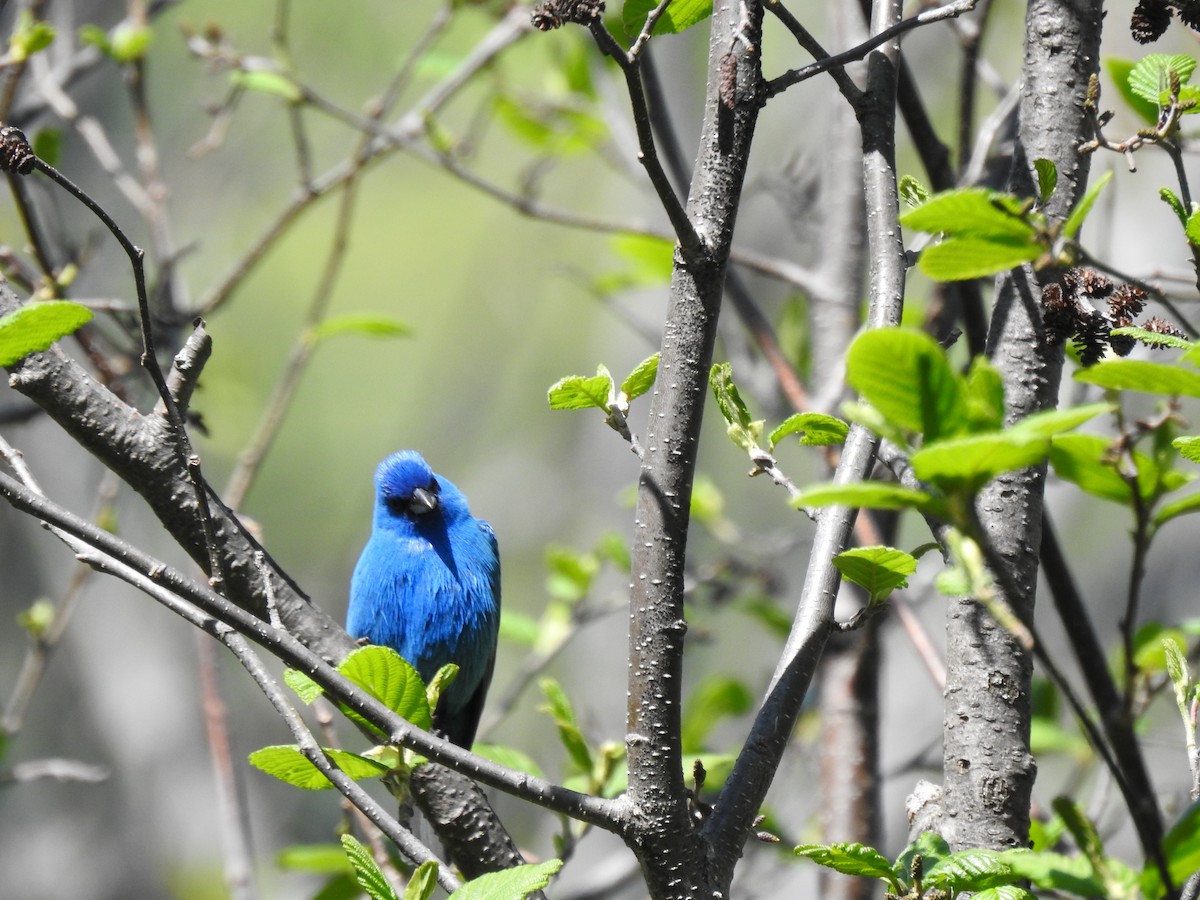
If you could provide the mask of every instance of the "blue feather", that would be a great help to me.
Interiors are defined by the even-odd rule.
[[[347,631],[353,637],[395,649],[427,681],[445,664],[454,663],[461,667],[457,678],[442,696],[434,716],[434,727],[453,742],[469,749],[473,740],[494,666],[500,611],[500,565],[495,534],[487,522],[472,517],[465,496],[448,480],[435,474],[416,451],[394,453],[380,464],[375,477],[376,492],[372,533],[359,559],[351,581]]]

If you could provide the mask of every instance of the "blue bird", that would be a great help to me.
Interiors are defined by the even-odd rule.
[[[373,530],[355,568],[351,583],[346,631],[353,637],[393,648],[428,681],[444,664],[453,663],[461,667],[457,678],[443,694],[433,716],[434,729],[459,746],[471,748],[494,667],[500,612],[500,565],[495,535],[488,522],[472,517],[465,497],[454,484],[433,472],[418,452],[406,450],[387,457],[376,470]]]

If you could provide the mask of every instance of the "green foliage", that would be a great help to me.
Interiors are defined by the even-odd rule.
[[[512,98],[501,94],[494,99],[493,108],[498,120],[509,128],[510,132],[534,149],[550,157],[561,158],[593,150],[607,138],[608,130],[603,120],[568,100],[561,103],[538,103],[526,98]]]
[[[898,186],[899,197],[910,207],[916,207],[928,201],[933,194],[918,180],[914,177],[906,174],[901,177]]]
[[[592,752],[580,729],[573,707],[561,686],[555,679],[547,677],[538,682],[547,703],[541,709],[549,714],[557,727],[561,741],[575,767],[582,772],[591,772],[594,762]]]
[[[52,127],[44,127],[39,129],[32,135],[31,146],[34,154],[49,165],[58,166],[62,152],[63,138],[61,129]]]
[[[1175,365],[1132,359],[1107,359],[1085,369],[1075,370],[1074,377],[1077,381],[1093,384],[1111,390],[1128,391],[1175,396],[1200,397],[1200,374]]]
[[[390,648],[372,645],[359,648],[351,652],[336,668],[341,674],[418,728],[428,730],[432,724],[432,716],[425,683],[413,667]],[[343,707],[343,712],[356,723],[377,731],[353,710]]]
[[[566,410],[583,409],[595,407],[607,412],[610,402],[613,402],[615,383],[607,367],[602,364],[597,367],[597,374],[591,377],[583,376],[567,376],[555,383],[548,391],[548,399],[552,410]]]
[[[149,27],[135,24],[128,20],[124,20],[108,32],[96,25],[85,25],[78,31],[81,43],[95,47],[115,61],[122,64],[135,62],[145,56],[153,39],[153,33]]]
[[[1036,268],[1070,263],[1073,254],[1069,246],[1058,249],[1059,237],[1075,239],[1098,196],[1112,176],[1106,172],[1083,196],[1062,225],[1052,223],[1033,206],[1034,201],[982,188],[958,188],[936,194],[919,206],[900,215],[901,225],[942,237],[941,242],[928,247],[921,253],[918,266],[928,277],[941,281],[965,280],[993,275],[1025,263],[1034,263]],[[1057,170],[1048,160],[1037,160],[1035,165],[1041,199],[1044,203],[1057,184]]]
[[[49,47],[56,35],[56,29],[48,23],[35,19],[29,8],[23,8],[18,15],[9,39],[9,50],[6,61],[12,63],[23,63],[31,56]]]
[[[304,98],[301,89],[291,78],[280,72],[262,69],[260,70],[236,70],[229,73],[231,84],[238,89],[281,97],[291,103],[299,103]]]
[[[854,341],[847,354],[847,380],[889,423],[902,432],[924,434],[928,440],[957,435],[967,426],[963,379],[954,372],[943,350],[932,337],[920,331],[909,329],[875,329],[863,333]]]
[[[622,422],[628,413],[630,402],[645,393],[652,387],[657,375],[659,354],[655,354],[638,364],[622,382],[619,390],[609,370],[603,364],[599,365],[595,376],[568,376],[561,379],[548,389],[548,400],[551,410],[564,410],[597,408],[608,413],[610,424],[615,424],[617,416]]]
[[[496,872],[484,874],[466,883],[450,895],[450,900],[522,900],[532,892],[541,890],[549,885],[551,878],[562,868],[563,860],[552,859],[541,863],[522,865]]]
[[[652,33],[656,35],[677,33],[708,18],[712,12],[712,0],[673,0],[657,22]],[[622,9],[622,21],[627,34],[634,36],[640,33],[650,12],[658,6],[658,0],[626,0]]]
[[[917,557],[895,548],[876,546],[850,549],[837,555],[833,561],[843,579],[859,585],[867,591],[870,605],[883,603],[895,588],[907,587],[907,578],[916,572]]]
[[[1123,99],[1145,124],[1152,126],[1156,125],[1159,112],[1157,101],[1148,100],[1138,95],[1130,86],[1129,77],[1135,65],[1134,61],[1120,58],[1109,58],[1104,62],[1112,80],[1116,86]]]
[[[390,882],[376,863],[369,850],[350,834],[341,836],[342,847],[354,870],[358,884],[372,900],[399,900]],[[417,896],[422,900],[428,897],[429,893]],[[427,865],[437,866],[431,863]]]
[[[44,350],[60,338],[72,333],[92,319],[92,311],[76,303],[58,300],[29,303],[12,312],[0,317],[0,366],[10,366],[32,353]]]
[[[1113,336],[1128,336],[1147,346],[1158,348],[1166,348],[1186,350],[1193,346],[1192,342],[1174,335],[1158,333],[1134,326],[1122,326],[1124,327],[1113,328],[1110,333]]]
[[[1164,187],[1159,188],[1159,195],[1162,200],[1168,204],[1182,225],[1186,228],[1189,220],[1189,214],[1182,201],[1170,188]]]
[[[624,265],[623,269],[599,273],[591,282],[592,289],[601,295],[608,295],[631,289],[666,285],[670,280],[673,269],[674,241],[649,235],[621,234],[610,239],[610,247]]]
[[[369,314],[348,314],[328,318],[316,325],[309,333],[312,343],[317,343],[331,337],[348,334],[376,338],[390,338],[411,335],[411,327],[392,316]]]
[[[296,787],[308,790],[320,790],[332,788],[332,784],[295,745],[279,745],[262,748],[249,754],[248,759],[251,764],[267,774]],[[361,755],[338,749],[324,749],[325,754],[348,776],[353,779],[380,777],[390,771],[388,766]]]
[[[774,448],[785,437],[798,433],[800,444],[806,446],[824,446],[844,443],[849,430],[847,423],[833,416],[814,412],[792,414],[772,431],[768,437],[769,447]]]
[[[437,878],[438,864],[433,861],[426,861],[414,870],[405,889],[404,900],[427,900],[434,895],[437,884]]]
[[[1075,238],[1081,229],[1086,217],[1091,210],[1103,189],[1111,181],[1113,174],[1110,170],[1102,174],[1087,190],[1075,206],[1063,226],[1062,233],[1069,238]]]
[[[1183,86],[1187,85],[1196,66],[1196,60],[1183,54],[1174,55],[1155,53],[1144,57],[1134,65],[1126,78],[1131,93],[1149,104],[1154,104],[1156,109],[1167,106],[1170,102],[1171,83],[1176,80],[1181,88],[1181,99],[1183,95]]]
[[[721,413],[727,424],[727,435],[739,446],[749,451],[757,447],[762,438],[764,424],[764,420],[752,421],[748,410],[732,377],[732,367],[729,362],[715,364],[710,368],[709,382]]]
[[[1042,235],[1048,227],[1045,217],[1029,208],[1029,204],[1012,195],[979,188],[963,188],[937,194],[921,205],[900,215],[901,224],[920,231],[943,235],[943,241],[922,251],[918,266],[928,277],[944,281],[965,280],[993,274],[1036,259],[1046,251],[1048,245]]]
[[[1056,165],[1049,159],[1036,159],[1034,163],[1037,178],[1039,193],[1039,202],[1045,204],[1052,195],[1057,185],[1058,174]]]
[[[704,679],[693,689],[684,705],[681,727],[681,743],[684,753],[691,754],[703,749],[713,729],[724,719],[745,714],[752,708],[753,698],[748,687],[741,681],[724,675],[714,674]]]
[[[55,606],[48,598],[39,598],[28,607],[17,614],[16,619],[18,626],[25,630],[33,641],[40,641],[45,637],[53,626],[55,619]]]

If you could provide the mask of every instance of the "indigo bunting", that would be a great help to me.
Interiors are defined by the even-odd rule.
[[[357,564],[351,582],[347,629],[350,636],[393,648],[427,681],[446,663],[460,666],[457,678],[442,695],[433,716],[434,729],[459,746],[471,748],[494,667],[500,610],[500,565],[495,534],[487,522],[472,517],[465,496],[451,482],[433,472],[418,452],[407,450],[388,456],[376,471],[373,530]]]

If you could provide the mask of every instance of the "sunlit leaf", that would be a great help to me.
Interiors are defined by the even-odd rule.
[[[54,300],[29,303],[12,312],[0,317],[0,366],[10,366],[32,353],[44,350],[60,338],[72,333],[92,319],[92,312],[79,304],[67,301]]]

